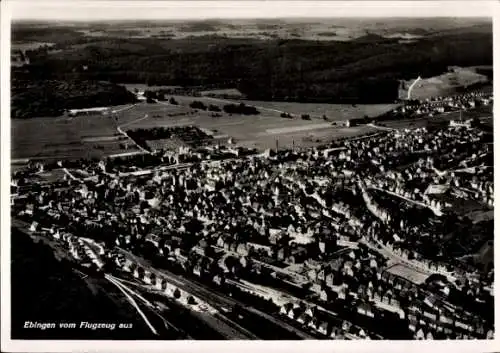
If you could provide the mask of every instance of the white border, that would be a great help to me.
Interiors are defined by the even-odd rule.
[[[449,350],[455,353],[466,352],[482,353],[500,351],[499,339],[487,341],[302,341],[248,341],[242,342],[184,341],[25,341],[10,339],[10,206],[9,198],[10,184],[10,25],[13,11],[24,11],[26,17],[48,9],[57,17],[63,13],[56,10],[70,9],[75,19],[82,14],[88,18],[87,12],[97,14],[96,10],[102,7],[113,8],[120,8],[120,13],[129,8],[134,13],[143,8],[168,9],[175,19],[213,17],[221,18],[268,17],[368,17],[389,16],[426,17],[494,17],[494,47],[498,48],[499,34],[500,3],[493,1],[403,1],[396,2],[378,1],[335,1],[329,2],[307,1],[243,1],[192,1],[186,2],[168,1],[74,1],[60,2],[36,1],[4,1],[0,2],[1,10],[0,32],[1,38],[1,88],[0,92],[1,126],[0,130],[1,142],[1,212],[0,217],[1,233],[1,322],[1,352],[75,352],[104,351],[109,352],[160,351],[185,352],[215,350],[219,352],[250,351],[261,349],[277,352],[301,352],[305,350],[319,352],[369,351],[419,353],[423,351],[442,353]],[[494,52],[494,66],[499,67],[500,53]],[[500,151],[495,151],[495,166],[500,165]],[[500,308],[495,304],[495,321],[498,322]],[[498,92],[499,82],[495,74],[494,92]],[[495,176],[495,185],[499,185],[499,177]],[[494,111],[496,116],[499,109],[495,103]],[[499,193],[495,188],[495,197],[498,201]],[[498,264],[498,256],[495,256],[495,268]],[[495,208],[495,226],[498,214]],[[497,274],[495,278],[497,284],[499,279]]]

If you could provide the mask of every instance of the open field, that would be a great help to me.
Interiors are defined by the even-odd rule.
[[[120,83],[119,85],[126,87],[129,91],[134,92],[135,89],[139,90],[137,91],[153,90],[166,89],[170,89],[181,88],[181,86],[170,86],[166,85],[162,86],[148,86],[147,84],[133,83]]]
[[[218,105],[221,109],[224,104],[236,104],[243,103],[250,106],[255,106],[263,114],[278,116],[283,112],[288,113],[300,119],[301,114],[308,114],[312,118],[318,118],[322,119],[324,115],[331,121],[342,121],[355,118],[361,118],[365,116],[371,117],[375,117],[397,108],[401,104],[359,104],[355,105],[349,104],[302,103],[290,102],[254,101],[249,100],[223,99],[207,97],[197,97],[172,95],[175,99],[182,106],[187,106],[195,100],[201,101],[207,105],[211,104]],[[154,90],[167,87],[140,85],[142,84],[123,84],[129,91],[133,92],[135,88],[139,90],[143,90],[147,89]],[[235,89],[227,89],[225,90],[220,90],[204,91],[204,93],[233,94],[242,94]],[[167,95],[168,99],[171,95]]]
[[[116,122],[113,116],[85,116],[73,118],[64,117],[27,119],[12,119],[12,150],[11,155],[12,159],[31,158],[60,159],[101,157],[113,154],[138,151],[131,143],[118,137],[117,126],[121,126],[125,130],[143,128],[194,125],[212,132],[217,136],[231,136],[240,145],[262,149],[275,147],[277,139],[280,147],[291,146],[308,147],[327,142],[337,138],[355,136],[376,131],[373,127],[362,127],[344,128],[331,125],[321,120],[286,119],[267,111],[257,116],[224,115],[216,118],[211,117],[209,112],[201,111],[196,112],[185,105],[153,104],[141,103],[129,108],[125,107],[113,108],[119,112],[115,114]],[[184,101],[180,104],[190,104],[192,97],[175,97]],[[129,149],[123,150],[119,144],[127,144]]]
[[[368,34],[375,34],[388,38],[416,39],[444,31],[457,30],[470,24],[465,20],[451,19],[441,22],[430,19],[422,19],[418,21],[396,19],[386,20],[382,22],[365,20],[360,18],[348,19],[337,18],[329,19],[264,19],[256,20],[234,19],[229,21],[219,20],[185,21],[142,21],[124,22],[111,26],[107,23],[100,22],[90,25],[83,24],[74,28],[80,35],[97,38],[120,36],[127,36],[133,38],[181,38],[211,35],[226,36],[232,38],[258,38],[263,39],[278,38],[297,38],[311,40],[329,40],[346,41],[355,39]]]
[[[127,119],[134,120],[134,115],[121,115],[117,123],[111,116],[97,115],[73,118],[63,117],[53,117],[30,119],[11,119],[11,126],[12,142],[11,159],[37,157],[53,159],[101,157],[110,154],[124,152],[120,147],[120,143],[127,141],[115,140],[117,124],[127,123]],[[128,151],[135,150],[132,146]]]
[[[455,111],[437,115],[433,117],[425,117],[414,119],[407,119],[384,121],[380,124],[387,127],[397,129],[411,128],[428,127],[433,125],[447,123],[452,120],[460,120],[460,111]],[[478,118],[482,120],[486,123],[491,123],[493,120],[493,115],[492,106],[481,106],[477,108],[462,112],[462,119],[466,120],[472,118]]]
[[[441,75],[422,79],[415,83],[410,93],[410,99],[425,99],[439,96],[455,94],[459,89],[461,89],[481,83],[488,83],[488,78],[484,75],[477,73],[474,68],[455,68],[453,71],[445,73]],[[400,99],[406,99],[408,94],[408,90],[415,80],[411,80],[407,81],[404,81],[404,88],[400,90],[399,95]]]
[[[397,104],[360,104],[356,105],[346,104],[328,104],[281,102],[249,101],[242,101],[248,105],[252,105],[272,110],[276,110],[276,113],[284,112],[299,116],[303,114],[309,114],[313,118],[322,118],[324,114],[331,121],[341,121],[356,118],[363,118],[364,116],[375,117],[392,110],[401,105]]]
[[[277,139],[280,147],[293,147],[308,147],[328,142],[337,138],[354,136],[377,131],[375,128],[365,126],[350,128],[345,128],[334,126],[321,120],[286,119],[266,111],[257,116],[229,115],[224,113],[222,117],[212,118],[208,112],[200,111],[194,114],[189,114],[184,116],[170,117],[161,114],[162,109],[182,109],[182,107],[170,106],[164,104],[144,105],[135,107],[126,113],[138,115],[136,109],[143,111],[150,109],[154,111],[147,114],[151,117],[130,124],[125,128],[130,129],[190,125],[194,125],[212,132],[216,135],[226,135],[234,138],[236,143],[243,146],[259,148],[260,149],[275,148]],[[191,102],[191,97],[174,96],[182,105]],[[152,118],[155,114],[157,111],[158,117]]]
[[[174,96],[180,105],[172,105],[165,102],[154,104],[141,103],[134,105],[118,106],[111,109],[117,113],[110,115],[85,116],[73,118],[66,117],[25,119],[12,119],[12,150],[11,155],[12,159],[29,158],[48,158],[52,159],[102,157],[107,155],[137,151],[136,147],[117,134],[117,127],[121,126],[124,130],[142,128],[194,125],[212,132],[216,136],[226,136],[234,138],[236,143],[244,146],[262,149],[275,147],[277,139],[280,147],[309,147],[343,137],[351,137],[377,131],[375,127],[363,126],[347,128],[332,125],[319,117],[325,112],[330,119],[341,120],[368,115],[374,116],[395,107],[395,105],[347,105],[284,103],[245,101],[248,105],[255,104],[262,113],[257,116],[230,115],[225,113],[220,117],[213,118],[210,112],[191,109],[188,105],[194,100],[202,100],[206,105],[215,104],[221,107],[225,104],[238,101],[212,99],[207,97]],[[395,128],[414,128],[459,118],[459,111],[430,118],[413,119],[383,122],[384,126]],[[472,111],[463,113],[463,118],[475,117],[492,118],[492,107],[480,107]],[[280,117],[280,111],[283,107],[293,114],[307,113],[312,115],[312,120],[305,120],[298,118],[289,119]],[[127,143],[126,150],[119,146]],[[338,114],[333,118],[334,111]]]
[[[18,50],[24,52],[28,50],[34,50],[44,46],[49,46],[49,47],[54,45],[54,43],[44,42],[13,42],[11,45],[11,50],[14,51]]]
[[[349,104],[302,103],[290,102],[257,101],[247,100],[225,99],[206,97],[198,97],[176,96],[173,97],[182,105],[188,105],[194,100],[198,100],[203,102],[207,105],[214,104],[220,107],[226,104],[236,104],[243,103],[250,106],[254,106],[263,114],[280,117],[281,112],[289,113],[297,119],[303,114],[308,114],[313,119],[322,119],[324,114],[331,121],[344,121],[348,119],[368,117],[375,117],[397,108],[401,104],[359,104],[355,105]]]
[[[63,169],[54,169],[47,172],[43,172],[37,175],[40,177],[40,182],[46,183],[50,183],[61,182],[64,180],[64,176],[66,175]]]

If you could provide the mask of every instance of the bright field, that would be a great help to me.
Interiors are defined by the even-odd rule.
[[[331,121],[342,121],[355,118],[363,118],[365,115],[369,117],[375,117],[392,110],[401,105],[399,104],[366,104],[362,105],[340,104],[297,103],[291,102],[275,102],[253,101],[244,101],[246,104],[264,108],[274,110],[278,113],[285,112],[295,115],[309,114],[313,118],[322,118],[324,114]]]
[[[89,158],[124,152],[120,147],[120,143],[126,143],[126,141],[121,141],[117,138],[116,121],[110,116],[97,115],[93,116],[84,116],[72,118],[66,117],[54,117],[23,119],[11,119],[11,135],[12,143],[11,158],[35,158],[58,159]],[[120,121],[127,121],[123,119],[132,119],[133,115],[121,117]],[[114,107],[119,110],[125,107]],[[135,150],[134,146],[127,151]]]
[[[52,159],[101,157],[113,154],[137,151],[132,142],[121,137],[117,131],[118,125],[124,130],[142,128],[193,125],[212,131],[214,135],[232,137],[238,145],[262,149],[275,147],[277,139],[280,147],[310,147],[342,137],[349,137],[377,131],[373,128],[365,126],[349,128],[334,126],[322,119],[303,120],[299,118],[289,119],[281,118],[276,111],[260,109],[261,114],[257,116],[230,115],[223,113],[223,117],[212,118],[210,112],[196,111],[187,106],[194,100],[203,100],[207,105],[211,103],[222,107],[227,101],[222,102],[207,98],[181,97],[175,96],[181,105],[176,106],[166,103],[152,104],[142,103],[132,106],[113,107],[117,121],[110,115],[81,116],[72,118],[64,117],[37,118],[22,120],[13,118],[11,122],[12,140],[11,158],[43,158]],[[338,111],[343,111],[346,116],[338,120],[347,119],[349,108],[346,106]],[[128,144],[127,150],[122,149],[119,144]],[[292,106],[300,107],[300,103]]]
[[[377,131],[376,129],[367,126],[349,128],[334,126],[320,119],[304,120],[299,118],[291,119],[282,118],[273,112],[263,111],[258,116],[230,115],[223,113],[222,117],[212,118],[209,112],[200,111],[196,112],[182,105],[190,103],[194,98],[175,96],[176,100],[180,101],[181,106],[170,106],[165,103],[150,105],[141,105],[127,112],[127,114],[135,113],[136,109],[143,111],[149,109],[148,118],[127,125],[125,129],[149,128],[159,126],[165,127],[170,126],[195,125],[213,132],[214,136],[226,136],[234,138],[236,143],[243,146],[261,148],[275,148],[277,139],[280,147],[290,147],[294,144],[298,147],[308,147],[328,142],[337,138],[354,136]],[[164,108],[171,109],[176,109],[181,115],[169,117],[167,112],[162,114]],[[175,114],[175,111],[170,111],[170,114]]]
[[[212,104],[218,105],[221,109],[223,105],[231,103],[238,104],[242,102],[247,105],[256,106],[261,113],[265,113],[277,116],[284,112],[292,115],[298,118],[303,114],[309,114],[312,119],[317,118],[322,119],[324,115],[331,121],[344,121],[348,119],[361,118],[365,116],[372,117],[378,116],[399,107],[402,104],[360,104],[356,105],[346,104],[304,103],[288,102],[257,101],[229,99],[222,99],[203,96],[204,97],[179,96],[175,95],[174,98],[182,105],[188,106],[192,101],[196,100],[201,101],[207,105]],[[143,90],[157,90],[161,88],[172,88],[175,86],[153,86],[149,87],[143,84],[121,84],[134,93],[134,89]],[[227,89],[225,90],[214,90],[201,92],[203,95],[207,93],[232,94],[242,94],[235,89]],[[167,100],[172,96],[166,95]]]

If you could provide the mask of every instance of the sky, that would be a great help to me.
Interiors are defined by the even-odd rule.
[[[302,18],[335,17],[437,17],[492,17],[494,2],[488,1],[475,0],[473,7],[469,1],[454,1],[450,0],[438,1],[298,1],[117,1],[80,1],[76,0],[61,2],[42,0],[10,0],[7,7],[13,20],[59,20],[63,21],[114,20],[163,20],[249,18],[277,18],[298,17]]]

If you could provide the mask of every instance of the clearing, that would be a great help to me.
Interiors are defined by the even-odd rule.
[[[489,81],[487,76],[477,73],[475,68],[466,68],[454,67],[449,70],[451,71],[441,75],[428,78],[424,78],[416,82],[410,93],[410,99],[425,99],[433,97],[455,94],[459,89],[466,88],[470,86],[482,83],[486,83]],[[399,97],[402,99],[407,99],[409,87],[415,82],[415,79],[407,81],[403,81],[403,87],[399,92]]]

